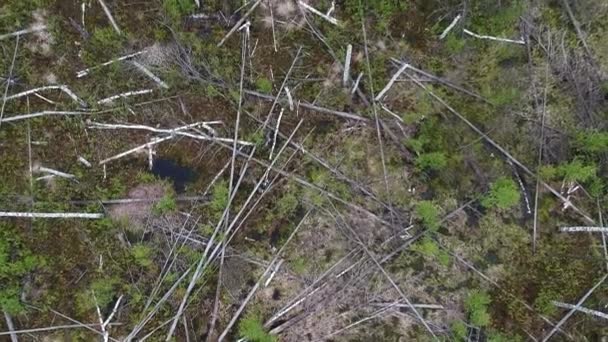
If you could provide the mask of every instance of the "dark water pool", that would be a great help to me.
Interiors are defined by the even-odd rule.
[[[184,192],[187,184],[196,180],[198,174],[193,169],[186,167],[180,165],[173,160],[167,159],[161,159],[159,158],[154,161],[152,169],[152,173],[159,178],[171,181],[173,184],[174,188],[177,193]]]

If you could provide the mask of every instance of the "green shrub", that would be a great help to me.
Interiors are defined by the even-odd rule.
[[[212,199],[209,205],[211,212],[211,216],[217,220],[221,219],[221,216],[228,204],[229,198],[229,192],[228,181],[223,180],[214,184],[212,191]]]
[[[592,153],[600,153],[608,151],[608,133],[602,132],[596,132],[592,131],[590,132],[583,132],[578,134],[576,139],[576,143],[577,147],[584,151]]]
[[[88,289],[77,294],[76,299],[76,306],[79,312],[84,314],[89,313],[96,308],[96,304],[101,308],[105,307],[113,300],[115,293],[115,288],[120,282],[118,278],[109,277],[105,277],[93,281]]]
[[[585,164],[579,159],[575,159],[574,161],[556,166],[545,166],[541,168],[540,174],[542,178],[549,180],[555,180],[561,178],[566,181],[571,182],[571,181],[584,182],[590,181],[596,178],[597,166],[594,164]]]
[[[272,84],[270,80],[264,77],[261,77],[256,80],[256,87],[260,92],[268,94],[272,92],[272,88],[273,88]]]
[[[135,260],[138,265],[146,268],[151,266],[153,263],[152,256],[153,252],[151,248],[142,244],[135,244],[131,249],[131,254]]]
[[[175,212],[177,208],[177,203],[175,199],[172,194],[168,194],[164,196],[154,205],[153,210],[153,212],[157,214],[157,215],[161,215],[173,212]]]
[[[451,331],[454,337],[458,340],[465,340],[467,336],[468,329],[465,323],[461,321],[455,321],[450,325]]]
[[[489,193],[480,201],[482,205],[487,208],[507,209],[517,205],[520,199],[520,194],[516,184],[510,179],[503,177],[501,177],[491,184]]]
[[[439,209],[433,202],[429,201],[419,201],[416,205],[416,210],[415,208],[416,215],[423,223],[424,227],[432,231],[436,231],[440,226]]]
[[[482,291],[478,290],[472,290],[469,294],[465,301],[465,308],[469,314],[469,318],[472,324],[478,327],[482,327],[487,326],[490,322],[490,316],[487,310],[489,305],[491,301],[490,296],[486,293]]]
[[[597,169],[596,165],[584,165],[581,160],[575,160],[571,162],[559,166],[559,173],[564,177],[566,181],[570,181],[585,182],[595,177]]]
[[[195,8],[195,2],[190,0],[164,0],[163,5],[164,9],[168,16],[174,20],[178,19],[182,16],[191,13]]]
[[[32,255],[30,251],[25,248],[14,232],[9,227],[0,225],[0,309],[11,314],[17,314],[23,311],[23,307],[19,299],[21,289],[22,277],[37,267],[43,265],[43,260],[36,256]]]
[[[450,263],[450,257],[448,253],[440,249],[436,242],[430,238],[425,238],[420,242],[416,244],[411,249],[418,252],[425,256],[430,257],[435,259],[442,265],[447,267]]]
[[[424,153],[420,154],[416,160],[416,166],[421,170],[428,170],[435,171],[443,169],[447,166],[447,157],[445,153],[439,152],[432,152],[430,153]]]
[[[250,342],[273,342],[277,341],[277,338],[267,333],[263,326],[263,322],[258,312],[250,311],[240,320],[238,328],[240,338],[244,338]]]

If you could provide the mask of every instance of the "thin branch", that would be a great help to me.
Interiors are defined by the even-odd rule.
[[[326,14],[319,11],[315,8],[309,5],[303,1],[299,0],[298,5],[318,16],[319,16],[330,23],[334,25],[338,25],[338,20]]]
[[[404,63],[401,67],[392,77],[387,84],[378,94],[375,98],[376,101],[380,101],[390,89],[393,85],[395,82],[404,71],[410,67],[410,65],[406,63]]]
[[[585,313],[591,315],[604,319],[608,320],[608,314],[598,311],[589,309],[582,307],[566,303],[559,302],[555,301],[552,301],[553,305],[554,305],[561,308],[571,309]]]
[[[148,69],[143,65],[136,61],[132,61],[131,63],[140,71],[145,75],[152,80],[160,87],[165,89],[169,89],[169,86],[157,76]]]
[[[586,293],[568,313],[556,324],[553,328],[542,340],[544,342],[548,341],[558,330],[574,313],[574,312],[578,310],[585,301],[608,277],[608,272]]]
[[[17,330],[14,331],[0,332],[0,336],[3,336],[11,334],[29,334],[41,332],[46,332],[55,330],[72,329],[84,328],[88,328],[92,329],[101,325],[98,323],[93,323],[91,324],[80,324],[62,325],[46,327]],[[117,326],[122,325],[122,323],[110,323],[109,326]]]
[[[12,122],[22,120],[30,119],[45,116],[69,116],[84,115],[88,115],[95,114],[95,112],[70,111],[69,111],[41,111],[41,112],[12,116],[4,118],[0,121],[0,123],[8,122]]]
[[[470,31],[464,28],[463,32],[468,35],[479,39],[491,40],[496,41],[510,43],[522,45],[525,45],[525,41],[522,39],[518,40],[514,40],[505,38],[502,38],[484,35],[480,35]]]
[[[19,38],[21,35],[33,33],[46,30],[48,26],[44,25],[34,25],[29,28],[10,33],[6,34],[0,35],[0,41],[8,38],[15,37]]]
[[[453,20],[450,24],[443,32],[439,37],[440,40],[443,40],[456,25],[461,18],[461,16],[459,13]]]
[[[101,213],[49,213],[27,212],[0,212],[0,217],[28,218],[71,218],[94,219],[102,219],[105,215]]]
[[[132,91],[123,93],[108,97],[98,101],[97,104],[100,104],[105,105],[110,104],[114,101],[121,98],[126,98],[134,96],[143,95],[148,94],[153,92],[153,89],[144,89],[142,90]]]
[[[8,334],[10,334],[11,342],[18,342],[18,339],[17,334],[15,331],[15,330],[12,318],[6,311],[3,311],[6,323],[8,330]]]
[[[98,1],[103,9],[103,10],[105,14],[109,20],[114,29],[119,35],[122,34],[122,33],[120,29],[114,19],[109,9],[105,3],[104,0],[98,0]]]
[[[347,47],[345,60],[343,76],[343,86],[346,87],[350,78],[350,69],[352,54],[352,45],[348,43]]]
[[[237,31],[246,20],[249,15],[254,11],[261,2],[263,0],[257,0],[252,6],[240,19],[233,27],[222,39],[216,46],[221,47],[229,37]]]
[[[574,226],[572,227],[561,227],[560,230],[562,232],[572,233],[575,232],[595,232],[608,233],[608,227],[600,227],[580,226]]]
[[[127,60],[147,52],[145,49],[140,51],[130,54],[116,58],[95,66],[82,70],[77,72],[76,76],[77,78],[81,78],[88,75],[90,72],[98,68],[112,64],[119,61]]]
[[[3,120],[4,112],[7,99],[8,90],[10,86],[14,68],[17,53],[19,44],[19,36],[17,36],[12,61],[10,66],[8,79],[6,82],[5,90],[3,95],[2,106],[0,110],[0,125],[2,124]]]
[[[81,99],[72,91],[70,89],[67,85],[49,85],[51,86],[46,86],[28,90],[23,92],[11,95],[6,98],[6,100],[11,100],[15,99],[34,94],[41,91],[52,90],[60,90],[70,97],[74,101],[78,103],[81,107],[85,107],[88,105]]]

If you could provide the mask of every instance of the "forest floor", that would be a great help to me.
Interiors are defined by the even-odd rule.
[[[63,341],[506,341],[548,340],[599,341],[608,338],[608,231],[603,222],[607,196],[608,120],[608,4],[602,1],[436,0],[227,0],[85,0],[8,0],[0,4],[0,305],[0,340]]]

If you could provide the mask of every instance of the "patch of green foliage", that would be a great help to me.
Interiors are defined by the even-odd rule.
[[[27,273],[44,264],[41,258],[34,255],[25,247],[13,229],[5,225],[0,225],[0,309],[11,314],[18,314],[24,310],[19,298],[21,293],[22,279]]]
[[[163,6],[164,10],[171,19],[176,20],[180,19],[182,16],[193,12],[196,6],[194,1],[184,0],[163,0]]]
[[[442,152],[431,152],[427,153],[423,153],[418,156],[415,162],[418,169],[428,171],[438,171],[443,169],[447,166],[448,162],[446,154]]]
[[[279,218],[288,218],[291,216],[298,206],[299,202],[295,191],[288,191],[281,197],[277,203],[277,214]]]
[[[350,17],[356,18],[359,23],[363,18],[367,19],[371,17],[376,19],[375,27],[378,31],[383,32],[390,28],[391,19],[396,15],[400,14],[408,8],[409,1],[381,0],[368,1],[362,0],[346,0],[343,5],[344,9]]]
[[[474,325],[478,327],[484,327],[490,324],[490,316],[488,312],[488,306],[491,301],[490,296],[486,292],[478,290],[472,290],[468,295],[465,301],[465,307],[469,315],[470,322]]]
[[[476,14],[471,20],[471,30],[476,31],[480,34],[490,34],[496,36],[508,36],[514,33],[517,29],[517,25],[524,8],[522,0],[512,0],[503,2],[481,1],[473,3],[472,13]]]
[[[209,205],[211,215],[214,219],[218,220],[221,216],[228,204],[229,198],[229,192],[228,181],[222,180],[213,185],[212,191],[212,199]]]
[[[458,341],[462,340],[466,340],[468,331],[467,327],[465,323],[461,321],[454,321],[450,326],[450,327],[452,334]]]
[[[261,77],[256,80],[256,88],[261,92],[267,94],[271,93],[273,87],[272,83],[269,79],[264,77]]]
[[[501,177],[491,184],[489,193],[481,200],[481,203],[484,207],[489,208],[508,209],[518,204],[520,197],[520,193],[515,182],[510,179],[503,177]]]
[[[239,336],[251,342],[276,342],[277,338],[266,331],[263,326],[263,322],[261,316],[258,312],[254,311],[249,311],[240,321],[238,327]]]
[[[583,151],[591,153],[602,153],[608,151],[608,133],[605,132],[587,131],[585,132],[580,132],[577,136],[575,140],[577,147]]]
[[[76,307],[79,312],[83,314],[89,313],[93,311],[97,305],[101,308],[106,307],[112,300],[115,294],[115,289],[120,283],[120,279],[113,277],[102,277],[104,278],[97,279],[92,282],[89,288],[81,292],[76,295]]]
[[[88,64],[94,64],[111,57],[120,53],[125,41],[125,36],[119,34],[110,26],[107,27],[95,28],[91,37],[85,46],[83,58]],[[108,69],[106,68],[103,75],[108,76],[108,70],[113,70],[112,68]]]
[[[445,42],[445,46],[447,50],[451,55],[455,55],[463,51],[464,48],[466,44],[466,40],[453,33],[451,33],[446,37]]]
[[[415,211],[416,215],[423,223],[424,227],[432,231],[437,231],[440,226],[439,209],[433,202],[429,201],[419,201],[416,205]]]
[[[154,206],[153,208],[153,212],[158,215],[168,214],[169,213],[174,212],[177,208],[177,203],[175,197],[171,194],[167,194],[161,198]]]
[[[553,180],[558,178],[562,178],[566,181],[586,182],[591,180],[596,177],[597,166],[593,164],[585,164],[581,159],[576,159],[573,161],[568,163],[564,163],[557,166],[544,166],[541,170],[541,175],[544,179]]]
[[[307,271],[308,267],[308,265],[306,261],[303,257],[298,257],[293,260],[290,263],[294,272],[298,274],[303,274]]]
[[[145,268],[152,266],[153,262],[152,258],[153,252],[152,248],[148,246],[141,244],[137,244],[131,247],[131,254],[138,265]]]
[[[420,253],[425,256],[437,259],[440,264],[447,267],[450,263],[450,257],[448,253],[440,249],[436,242],[432,239],[427,237],[420,242],[415,244],[411,249]]]

